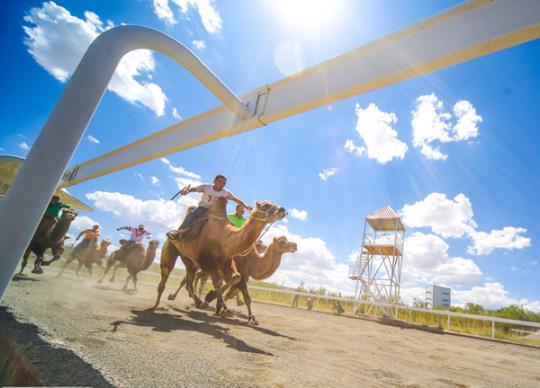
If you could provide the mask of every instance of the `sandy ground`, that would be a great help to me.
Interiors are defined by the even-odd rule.
[[[70,272],[60,279],[53,278],[56,269],[51,268],[41,277],[34,275],[13,281],[0,308],[0,328],[11,336],[22,348],[46,383],[53,385],[75,385],[145,387],[195,386],[379,386],[540,386],[540,350],[473,339],[399,328],[362,320],[256,303],[254,309],[261,326],[246,326],[245,317],[217,318],[211,312],[194,309],[183,291],[175,302],[166,301],[167,311],[154,312],[148,309],[154,302],[155,288],[141,283],[138,294],[127,294],[119,290],[121,282],[99,286],[85,276],[78,279]],[[230,305],[243,313],[242,308]]]

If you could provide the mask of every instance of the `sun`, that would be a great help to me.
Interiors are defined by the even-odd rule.
[[[320,0],[277,0],[272,3],[276,10],[281,23],[288,27],[304,32],[314,33],[313,32],[323,33],[323,28],[331,28],[332,24],[338,21],[338,16],[342,8],[342,1]]]

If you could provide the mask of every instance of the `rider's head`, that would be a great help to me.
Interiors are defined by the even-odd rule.
[[[98,230],[99,229],[99,225],[95,224],[97,225],[93,225],[92,229],[94,230]]]
[[[58,202],[60,199],[61,198],[57,195],[53,195],[51,199],[51,203],[53,203],[53,204]]]
[[[138,229],[141,230],[141,231],[145,229],[144,224],[143,226],[142,224],[138,226]]]
[[[236,208],[236,212],[235,212],[237,217],[239,217],[243,216],[244,212],[244,207],[241,205],[237,205]]]
[[[223,189],[224,188],[227,181],[226,177],[222,175],[217,175],[214,180],[214,189],[217,191],[219,191]]]

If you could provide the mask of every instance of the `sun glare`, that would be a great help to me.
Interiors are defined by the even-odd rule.
[[[305,32],[316,32],[325,27],[329,27],[333,22],[337,22],[339,10],[341,7],[341,1],[321,0],[278,0],[273,3],[278,15],[282,19],[281,21],[284,25]]]

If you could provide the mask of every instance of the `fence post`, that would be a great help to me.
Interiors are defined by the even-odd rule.
[[[492,338],[495,338],[495,322],[496,321],[492,320]]]
[[[451,318],[450,311],[448,311],[447,327],[447,330],[450,331]]]

